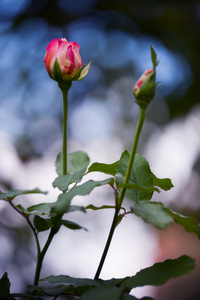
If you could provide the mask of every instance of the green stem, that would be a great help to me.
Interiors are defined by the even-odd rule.
[[[136,130],[133,143],[130,157],[124,181],[124,185],[128,183],[130,177],[131,171],[133,165],[134,159],[136,152],[139,139],[141,133],[145,118],[146,114],[146,108],[141,107],[140,110],[140,114]],[[120,209],[124,198],[124,197],[126,190],[125,186],[124,188],[123,186],[119,199],[119,205]]]
[[[39,254],[38,252],[38,259],[36,269],[34,283],[34,285],[38,285],[38,283],[40,275],[42,265],[44,257],[53,238],[55,234],[55,232],[53,228],[52,228],[49,234],[47,241],[42,250]]]
[[[72,82],[71,81],[68,81],[64,82],[59,82],[58,85],[62,92],[63,98],[63,175],[67,174],[67,122],[68,104],[68,93],[70,88],[72,84]]]
[[[115,229],[117,225],[119,211],[120,211],[125,194],[127,188],[123,187],[121,191],[121,193],[116,205],[115,212],[110,230],[108,237],[102,256],[96,273],[94,279],[96,280],[98,279],[100,274],[107,255],[112,239]],[[127,184],[129,180],[136,152],[139,139],[144,122],[146,113],[146,108],[141,107],[140,110],[140,114],[135,134],[133,144],[129,161],[125,176],[124,183],[125,184]]]
[[[62,91],[63,93],[63,175],[67,174],[67,120],[68,102],[68,92]]]
[[[32,224],[29,219],[29,215],[24,214],[23,212],[12,203],[13,202],[8,200],[8,203],[21,215],[25,218],[33,233],[35,238],[37,248],[37,252],[39,255],[40,251],[40,246],[36,230],[35,228]]]
[[[68,93],[72,83],[71,81],[68,81],[64,82],[58,82],[58,85],[62,92],[63,98],[63,175],[67,174],[67,122],[68,102]],[[44,246],[41,252],[39,248],[38,249],[38,256],[36,270],[35,274],[34,285],[38,285],[41,269],[44,257],[52,240],[54,236],[58,231],[60,226],[56,229],[52,227],[45,245]]]

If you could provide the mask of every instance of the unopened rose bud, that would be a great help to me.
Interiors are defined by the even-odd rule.
[[[155,71],[153,67],[152,69],[148,70],[146,70],[136,83],[133,90],[133,93],[136,99],[136,102],[141,106],[142,106],[146,107],[153,98],[155,94],[155,86],[156,88],[155,81]]]
[[[59,82],[63,82],[82,79],[88,72],[89,66],[87,66],[83,76],[81,71],[83,69],[81,57],[79,53],[79,45],[75,42],[69,42],[64,38],[59,39],[55,39],[50,42],[46,49],[46,53],[44,59],[45,66],[50,77],[55,80]]]

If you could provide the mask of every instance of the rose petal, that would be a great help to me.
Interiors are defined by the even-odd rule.
[[[54,62],[56,57],[56,53],[58,48],[58,43],[59,39],[56,39],[52,40],[49,44],[46,49],[46,53],[44,59],[45,66],[47,70],[47,71],[51,76],[52,74],[52,66]]]

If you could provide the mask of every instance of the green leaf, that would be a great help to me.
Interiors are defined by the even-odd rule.
[[[101,281],[100,280],[96,280],[80,278],[76,278],[70,277],[66,275],[60,275],[56,276],[49,276],[45,278],[40,280],[41,281],[46,281],[50,284],[54,284],[53,288],[51,285],[49,288],[42,288],[42,291],[49,295],[59,295],[60,293],[64,293],[73,294],[79,296],[87,290],[92,288],[92,287],[101,285]],[[31,290],[34,291],[34,289]]]
[[[171,215],[174,220],[176,223],[181,225],[184,226],[185,230],[191,233],[195,233],[200,240],[200,226],[193,217],[190,217],[182,215],[170,209],[165,207],[165,208],[169,215]]]
[[[40,217],[41,216],[36,215],[34,218],[34,225],[37,231],[40,232],[45,231],[51,228],[52,227],[52,223],[51,221]]]
[[[74,190],[73,189],[67,193],[64,193],[60,194],[56,202],[52,203],[51,210],[51,215],[54,216],[57,214],[61,215],[67,212],[70,205],[71,201],[73,197],[72,193],[69,193]]]
[[[26,209],[20,204],[16,205],[16,206],[20,211],[21,209],[21,211],[23,214],[28,216],[30,213],[26,210],[28,209]]]
[[[71,174],[61,175],[56,178],[52,184],[55,189],[56,187],[60,190],[64,192],[66,192],[68,189],[69,184],[73,183],[77,183],[81,181],[82,178],[84,173],[85,173],[85,170],[82,171],[84,172],[78,172]]]
[[[27,216],[32,215],[45,215],[45,212],[41,211],[27,211],[29,210],[25,208],[20,204],[16,205],[16,207],[20,210],[21,210],[22,213]]]
[[[163,262],[157,263],[150,267],[142,270],[137,273],[136,275],[126,279],[122,284],[122,286],[131,290],[132,289],[136,287],[146,286],[147,285],[151,285],[155,286],[164,284],[165,283],[170,279],[185,275],[186,274],[193,270],[195,266],[194,263],[194,259],[188,256],[184,255],[176,259],[170,259],[166,260]]]
[[[144,188],[148,190],[148,193],[145,191],[138,190],[130,188],[126,189],[126,191],[125,196],[130,199],[136,202],[136,203],[143,202],[148,202],[151,198],[154,192],[150,193],[149,194],[149,189],[154,189],[153,183],[153,179],[149,164],[144,157],[139,154],[136,154],[135,157],[133,165],[131,171],[130,178],[128,184],[135,184]],[[116,174],[115,176],[117,187],[121,187],[119,186],[125,183],[124,182],[126,172],[130,157],[130,153],[128,151],[124,151],[117,165]]]
[[[70,212],[74,212],[78,211],[84,213],[86,213],[85,207],[76,205],[70,205],[68,209],[68,214]]]
[[[113,184],[113,178],[111,178],[104,180],[100,181],[96,181],[90,180],[81,185],[73,187],[71,190],[66,193],[61,194],[56,202],[53,203],[51,207],[52,207],[51,211],[52,213],[63,214],[67,212],[69,207],[70,207],[70,203],[73,198],[78,195],[80,195],[84,196],[88,194],[96,187],[108,184]]]
[[[125,293],[121,296],[123,297],[119,300],[155,300],[153,298],[149,297],[144,297],[140,299],[137,298],[133,296],[126,293]]]
[[[83,196],[88,194],[96,187],[103,186],[101,185],[106,185],[108,184],[113,185],[114,181],[113,178],[108,178],[108,179],[96,181],[90,180],[86,182],[81,185],[75,187],[69,191],[69,193],[71,192],[74,196],[77,195],[83,195]]]
[[[7,273],[3,273],[5,274],[1,277],[0,282],[0,298],[1,300],[5,300],[9,299],[10,291],[10,282],[8,278],[8,274]]]
[[[30,215],[30,213],[36,211],[34,212],[38,212],[41,216],[42,215],[49,212],[53,204],[52,202],[48,203],[42,203],[34,205],[31,206],[27,208],[27,211]]]
[[[47,203],[43,203],[31,206],[27,208],[27,212],[38,211],[42,213],[40,214],[44,214],[44,212],[49,212],[51,209],[51,213],[54,217],[56,213],[57,214],[61,215],[68,212],[76,211],[80,211],[85,212],[85,211],[84,207],[76,206],[71,206],[70,204],[72,199],[76,196],[81,195],[79,196],[84,196],[88,194],[96,187],[108,184],[113,184],[113,178],[110,178],[105,180],[97,181],[90,180],[81,185],[73,187],[71,190],[65,193],[60,194],[56,202]]]
[[[7,200],[5,199],[12,200],[17,196],[27,194],[33,194],[38,193],[42,194],[46,194],[48,193],[40,190],[41,189],[35,188],[37,189],[29,190],[11,190],[5,193],[0,193],[0,199]]]
[[[61,294],[66,293],[73,294],[74,292],[74,288],[70,286],[69,287],[63,286],[57,286],[59,287],[47,288],[49,287],[45,288],[42,288],[42,290],[46,295],[51,296],[59,296]]]
[[[152,173],[153,179],[153,185],[158,187],[161,188],[161,189],[166,191],[171,189],[173,186],[172,181],[171,183],[171,179],[167,178],[160,179],[158,178]]]
[[[149,187],[149,188],[136,184],[132,183],[133,184],[129,183],[131,184],[121,184],[117,187],[121,188],[124,187],[126,188],[133,189],[137,190],[142,191],[148,194],[152,194],[155,191],[160,192],[157,188],[153,187]]]
[[[31,295],[29,294],[15,293],[11,293],[10,296],[9,300],[10,298],[10,300],[15,299],[12,297],[21,298],[19,299],[24,298],[29,300],[30,299],[40,300],[44,300],[38,296]]]
[[[145,222],[150,223],[156,226],[157,228],[162,229],[166,229],[169,223],[170,223],[174,220],[172,218],[160,203],[154,202],[150,202],[148,203],[140,204],[134,203],[132,204],[131,209],[132,213],[133,213],[136,215],[141,217]]]
[[[151,46],[151,60],[154,68],[156,68],[157,64],[158,66],[157,55],[152,45]]]
[[[106,209],[111,209],[109,208],[114,209],[115,209],[115,206],[108,205],[104,205],[100,207],[97,207],[93,205],[87,205],[89,206],[85,207],[85,209],[99,210]],[[121,209],[123,209],[122,207]]]
[[[87,154],[84,152],[79,151],[74,153],[70,154],[67,155],[67,164],[68,174],[64,175],[61,175],[56,178],[52,184],[54,188],[56,187],[62,191],[65,192],[69,189],[68,188],[69,184],[74,183],[79,183],[81,180],[89,164],[90,160]],[[57,172],[58,174],[62,174],[63,170],[62,159],[62,154],[59,154],[57,158],[56,166],[57,168]]]
[[[101,280],[101,283],[104,285],[112,285],[115,286],[113,285],[118,286],[126,279],[124,278],[114,278],[106,280]]]
[[[84,174],[90,162],[90,160],[87,154],[87,153],[80,151],[72,153],[68,154],[67,155],[67,173],[72,174],[76,173],[78,172],[80,176]],[[63,157],[61,152],[57,157],[56,166],[56,171],[58,175],[63,175]]]
[[[117,162],[110,164],[100,163],[96,162],[94,163],[89,167],[88,172],[88,173],[91,172],[102,172],[106,174],[109,174],[115,176],[116,172]]]
[[[115,299],[126,300],[139,300],[139,299],[133,296],[128,295],[120,286],[127,279],[125,278],[116,279],[114,278],[107,280],[100,280],[102,279],[95,280],[84,278],[76,278],[65,275],[58,275],[56,276],[49,276],[39,281],[45,281],[52,285],[48,288],[40,288],[44,292],[49,295],[58,295],[61,293],[69,293],[78,296],[82,295],[81,299],[85,300],[96,299],[96,298],[102,300],[106,299],[110,299],[115,300]],[[145,297],[140,300],[153,300],[153,298]],[[36,288],[31,290],[33,291],[37,289]],[[117,298],[120,296],[121,294],[121,298]]]
[[[62,219],[61,224],[70,229],[74,230],[85,229],[83,230],[88,231],[85,227],[81,226],[78,224],[74,222],[67,220],[63,220]]]
[[[52,284],[62,284],[71,285],[71,284],[76,287],[79,286],[97,286],[101,285],[101,281],[97,280],[90,279],[86,278],[79,278],[71,277],[67,275],[58,275],[56,276],[52,275],[40,280],[41,281],[46,281]]]
[[[63,286],[46,287],[35,286],[29,285],[28,287],[28,291],[33,294],[37,292],[37,294],[43,294],[51,296],[56,296],[62,293],[67,292],[71,292],[71,291],[70,287]],[[35,299],[39,299],[44,300],[44,298],[40,299],[39,297]],[[34,296],[32,297],[36,297],[38,296]]]
[[[80,300],[106,300],[110,299],[115,300],[120,300],[122,295],[123,291],[122,289],[115,286],[111,286],[107,285],[108,286],[101,286],[93,288],[87,291],[81,296]]]

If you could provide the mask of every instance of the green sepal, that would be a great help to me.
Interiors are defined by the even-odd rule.
[[[65,93],[67,95],[69,91],[69,89],[70,89],[72,85],[72,81],[70,80],[65,80],[67,81],[61,80],[63,81],[58,81],[58,85],[62,92],[64,96]]]
[[[151,59],[154,69],[158,66],[159,62],[158,60],[157,62],[157,55],[155,51],[155,50],[151,44],[150,50],[151,48]]]
[[[54,63],[52,72],[53,74],[53,79],[58,82],[64,82],[64,81],[60,67],[59,63],[58,62],[57,58],[56,58]]]
[[[85,65],[83,64],[81,67],[76,73],[72,79],[69,80],[74,81],[80,80],[79,79],[79,78],[83,69],[84,69]]]
[[[80,75],[78,79],[79,81],[85,78],[86,75],[88,74],[91,63],[91,60],[90,63],[83,69],[81,71]]]

